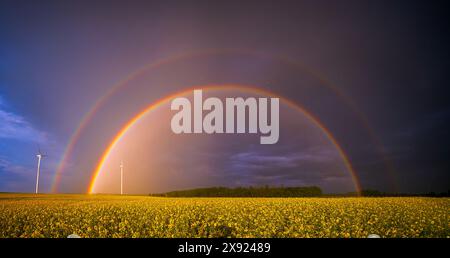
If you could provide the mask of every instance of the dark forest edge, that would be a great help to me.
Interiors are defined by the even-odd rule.
[[[323,193],[322,189],[316,186],[300,187],[274,187],[264,186],[262,187],[238,187],[236,188],[220,187],[200,188],[174,191],[159,193],[149,194],[150,196],[165,197],[355,197],[359,195],[355,192],[337,194]],[[421,197],[450,197],[450,190],[446,192],[438,193],[433,192],[416,194],[402,193],[390,193],[373,190],[362,190],[360,196],[371,197],[415,197],[413,196]]]

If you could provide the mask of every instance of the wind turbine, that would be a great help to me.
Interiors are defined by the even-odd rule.
[[[40,167],[41,159],[44,157],[46,157],[46,155],[43,155],[41,152],[40,147],[38,147],[38,154],[35,156],[38,158],[37,171],[36,183],[35,192],[37,195],[39,188],[39,181],[40,171]]]
[[[120,166],[121,181],[121,196],[123,193],[123,161],[121,161]]]

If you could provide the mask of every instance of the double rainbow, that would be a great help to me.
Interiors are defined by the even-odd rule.
[[[245,49],[207,49],[205,50],[195,50],[178,54],[152,62],[131,73],[112,87],[100,98],[96,102],[88,112],[83,117],[71,137],[70,137],[55,174],[52,186],[52,192],[56,192],[63,172],[68,161],[71,156],[75,146],[84,130],[96,113],[104,104],[108,99],[134,79],[146,72],[174,62],[203,56],[235,54],[244,55],[278,61],[296,69],[311,75],[319,80],[321,85],[329,89],[345,102],[355,114],[370,136],[370,138],[384,160],[388,170],[393,172],[393,168],[384,154],[385,152],[381,142],[371,128],[367,119],[356,106],[353,101],[335,86],[297,61],[285,56],[279,55],[274,55],[257,51]],[[175,96],[181,95],[192,89],[187,89],[161,99],[148,107],[128,122],[113,139],[112,142],[104,153],[108,153],[113,144],[117,142],[118,136],[122,136],[130,126],[139,119],[139,114],[143,115],[147,112],[166,102],[171,98]],[[347,163],[347,167],[351,168],[350,162],[344,153],[330,133],[320,122],[309,113],[292,101],[285,98],[279,98],[284,100],[287,104],[296,109],[300,110],[319,126],[338,149],[341,155],[345,157],[344,161]],[[264,90],[253,87],[249,87],[257,91],[274,96],[278,96],[277,94]],[[102,161],[104,162],[104,155],[103,155],[95,169],[93,179],[98,176],[98,169]],[[355,173],[352,168],[350,170],[355,181],[357,182]],[[93,185],[95,180],[92,180],[88,190],[91,191]],[[359,183],[354,184],[360,189]],[[388,175],[393,176],[392,172]]]

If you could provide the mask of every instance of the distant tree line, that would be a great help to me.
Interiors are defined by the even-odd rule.
[[[322,196],[322,191],[319,187],[315,186],[305,187],[273,187],[266,186],[262,187],[242,187],[234,188],[220,187],[202,188],[186,190],[168,192],[160,194],[149,194],[152,196],[179,197],[317,197]]]
[[[361,191],[360,195],[355,192],[332,194],[324,194],[320,188],[316,186],[300,187],[271,187],[267,186],[259,187],[239,187],[235,188],[219,187],[202,188],[174,191],[164,193],[150,194],[150,196],[169,197],[355,197],[359,196],[368,197],[444,197],[450,197],[450,190],[446,192],[436,193],[434,192],[414,194],[408,193],[395,193],[383,192],[376,190],[366,189]]]

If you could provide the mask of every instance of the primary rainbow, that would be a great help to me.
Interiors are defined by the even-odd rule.
[[[168,102],[174,98],[186,95],[193,91],[195,89],[202,89],[203,91],[212,90],[235,90],[278,98],[290,107],[302,113],[311,121],[322,130],[325,135],[336,148],[352,178],[357,193],[360,194],[361,190],[360,184],[357,176],[348,158],[336,140],[328,130],[320,123],[318,119],[308,112],[303,108],[293,101],[268,90],[259,88],[252,86],[232,84],[228,84],[226,85],[210,85],[187,88],[162,98],[150,105],[140,112],[127,122],[111,141],[99,160],[95,169],[88,189],[88,193],[94,193],[95,191],[96,181],[99,176],[103,166],[107,160],[111,151],[133,125],[134,125],[143,117],[151,111]]]

